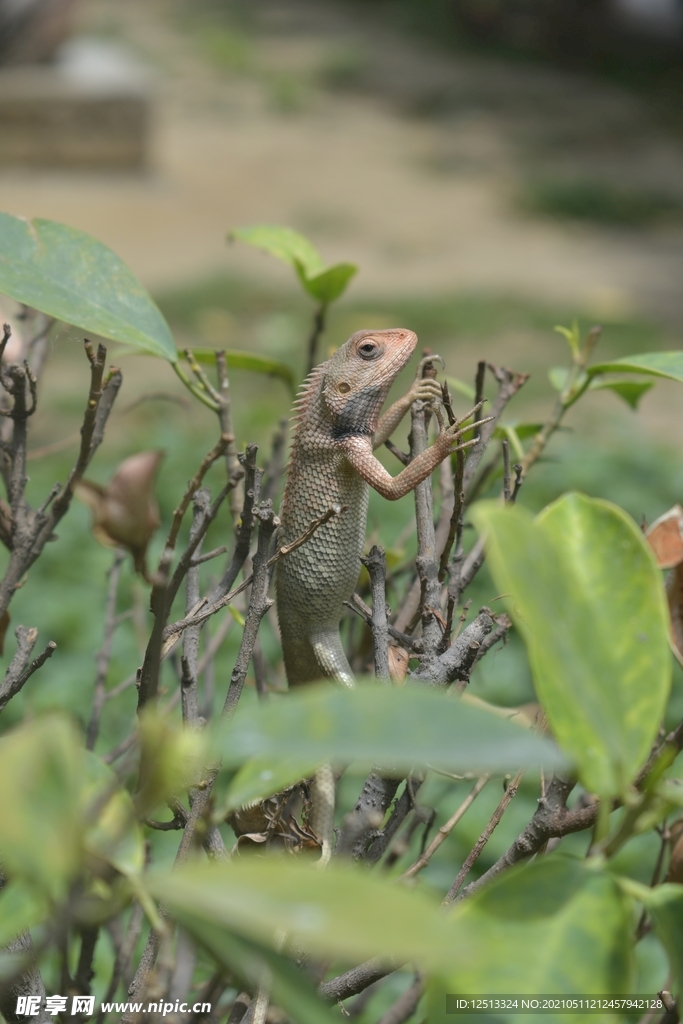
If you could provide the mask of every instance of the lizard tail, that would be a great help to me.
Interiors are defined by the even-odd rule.
[[[315,659],[323,676],[332,679],[346,688],[355,688],[355,680],[351,669],[342,646],[338,627],[312,636],[312,643]]]
[[[315,775],[310,786],[311,804],[311,827],[321,842],[322,850],[321,857],[316,866],[324,868],[331,859],[334,834],[335,789],[335,777],[330,763],[320,766]]]

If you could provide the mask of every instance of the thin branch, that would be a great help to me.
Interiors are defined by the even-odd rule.
[[[477,781],[470,792],[447,822],[439,828],[437,834],[427,848],[417,859],[401,876],[401,880],[406,880],[416,875],[428,865],[433,855],[450,834],[488,782],[491,776],[485,773]]]
[[[4,710],[7,704],[23,687],[28,680],[53,654],[57,647],[55,641],[50,641],[40,655],[27,665],[28,659],[38,637],[38,629],[19,626],[15,632],[18,642],[17,651],[8,668],[0,688],[0,711]]]
[[[175,642],[175,638],[187,628],[205,621],[230,602],[253,583],[253,574],[248,577],[235,589],[208,606],[203,602],[204,606],[201,610],[192,615],[168,625],[164,631],[164,643]],[[282,558],[308,541],[318,528],[323,525],[331,519],[347,510],[347,506],[341,506],[336,505],[311,522],[304,532],[290,544],[280,546],[266,564],[269,569]]]
[[[108,584],[105,608],[104,633],[102,644],[96,656],[96,674],[91,715],[86,734],[86,749],[93,750],[97,739],[102,711],[107,698],[106,683],[111,657],[114,634],[118,624],[116,613],[116,603],[121,569],[127,553],[122,550],[117,550],[112,565],[108,571]]]
[[[272,504],[268,501],[260,506],[255,515],[259,522],[258,544],[253,563],[252,586],[249,604],[238,655],[231,675],[231,679],[223,710],[223,716],[232,717],[240,698],[253,652],[259,626],[264,615],[273,602],[268,597],[270,578],[269,570],[273,560],[268,557],[273,536],[280,523],[272,508]],[[281,553],[287,546],[286,554],[295,546],[290,544],[280,549]],[[309,528],[306,539],[312,536],[313,531]]]
[[[226,470],[228,479],[234,478],[241,468],[235,444],[226,354],[224,350],[216,351],[216,368],[218,384],[218,390],[215,394],[218,402],[218,415],[221,433],[232,438],[227,447],[225,454]],[[237,523],[243,501],[242,486],[238,485],[229,493],[229,507],[233,523]]]
[[[562,391],[558,397],[554,408],[548,419],[532,442],[521,463],[521,477],[524,478],[533,464],[541,457],[550,439],[560,426],[566,412],[578,398],[588,385],[588,378],[582,384],[580,379],[584,374],[594,348],[602,332],[602,327],[594,326],[589,330],[586,340],[579,353],[575,356],[573,364]]]
[[[412,984],[379,1019],[378,1024],[403,1024],[411,1018],[416,1010],[424,990],[424,980],[421,974],[417,973]]]
[[[361,561],[368,571],[371,581],[373,606],[372,611],[372,630],[374,650],[374,660],[375,676],[379,679],[389,680],[390,676],[388,649],[389,638],[386,599],[386,559],[384,549],[374,544],[367,557],[361,557]]]
[[[307,367],[306,374],[310,373],[317,363],[317,348],[319,340],[325,329],[326,323],[327,303],[321,303],[316,310],[314,314],[312,330],[308,342]]]
[[[461,868],[443,901],[446,906],[455,901],[462,885],[472,867],[480,855],[493,832],[499,823],[505,811],[516,794],[525,772],[520,769],[510,782],[500,802]]]
[[[492,373],[499,385],[497,394],[491,405],[490,412],[491,420],[482,427],[479,435],[480,443],[471,450],[467,459],[463,477],[463,486],[466,493],[469,491],[474,475],[504,409],[529,378],[529,374],[516,373],[508,368],[487,364],[488,369]]]
[[[271,443],[271,455],[264,472],[261,496],[263,501],[270,500],[275,502],[285,467],[286,447],[288,420],[285,418],[280,421]]]
[[[352,610],[372,628],[373,621],[372,610],[369,608],[358,594],[354,592],[351,601],[345,602],[345,606]],[[387,630],[390,637],[396,640],[408,650],[412,650],[419,642],[406,634],[396,630],[392,625],[387,625]]]
[[[399,958],[385,957],[375,957],[333,979],[319,985],[318,990],[319,995],[328,1002],[340,1002],[363,991],[364,989],[397,970],[401,965]]]

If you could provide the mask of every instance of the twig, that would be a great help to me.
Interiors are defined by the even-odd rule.
[[[497,394],[491,405],[490,412],[491,420],[481,428],[479,435],[480,443],[470,451],[465,467],[463,478],[463,487],[467,495],[476,471],[503,411],[509,402],[527,381],[530,375],[515,372],[505,367],[499,367],[492,364],[487,364],[488,369],[492,373],[499,385]]]
[[[493,832],[499,823],[507,807],[516,794],[525,772],[521,769],[515,775],[508,785],[503,797],[461,868],[443,901],[446,906],[456,900],[459,891],[466,877],[483,850]]]
[[[86,734],[86,749],[93,750],[97,739],[101,714],[107,698],[106,683],[111,657],[114,633],[118,624],[116,614],[116,604],[118,587],[122,565],[126,556],[126,552],[118,549],[115,554],[113,563],[108,572],[108,584],[105,611],[104,633],[102,645],[96,656],[96,674],[91,715]]]
[[[379,679],[389,680],[390,675],[388,653],[388,642],[389,638],[386,599],[386,559],[384,549],[374,544],[367,557],[361,557],[361,561],[368,571],[371,581],[373,606],[372,611],[372,628],[374,651],[374,660],[375,676]]]
[[[428,865],[433,855],[450,834],[488,782],[491,776],[485,773],[479,778],[470,792],[447,822],[439,828],[437,834],[427,848],[417,859],[401,876],[401,880],[405,880],[416,875]]]
[[[317,346],[320,338],[325,329],[327,306],[325,303],[321,303],[314,313],[313,326],[308,342],[307,368],[306,373],[309,374],[317,363]]]
[[[390,957],[375,957],[335,978],[321,984],[318,988],[318,992],[323,999],[333,1002],[340,1002],[361,992],[370,985],[392,973],[401,966],[399,959]]]
[[[169,581],[170,567],[182,520],[192,498],[201,486],[204,476],[212,464],[225,453],[229,440],[228,435],[222,435],[217,444],[205,457],[195,475],[188,485],[178,506],[174,512],[171,525],[159,563],[156,578],[150,598],[150,604],[154,622],[140,674],[138,696],[138,713],[157,695],[165,629],[173,600],[188,569],[193,555],[209,524],[210,517],[214,518],[222,499],[230,488],[236,485],[236,480],[230,481],[202,522],[202,529],[195,533],[182,556],[174,574]]]
[[[363,619],[370,628],[372,628],[373,620],[371,610],[357,593],[353,593],[351,601],[345,602],[345,606],[352,610]],[[408,650],[412,650],[419,642],[406,634],[396,630],[392,625],[387,625],[388,635],[397,641]]]
[[[580,377],[584,374],[594,347],[598,340],[602,331],[602,327],[594,326],[589,330],[586,340],[579,353],[575,355],[574,361],[564,386],[548,419],[531,444],[522,461],[521,477],[524,478],[533,464],[541,457],[550,439],[559,427],[567,410],[580,396],[588,385],[589,381],[586,377],[584,384],[580,384]]]
[[[264,472],[263,482],[261,492],[262,501],[271,500],[275,502],[285,467],[286,444],[288,420],[282,418],[272,439],[271,446],[271,455]]]
[[[76,973],[74,977],[74,986],[77,992],[84,994],[90,994],[90,984],[94,976],[93,963],[96,945],[99,934],[99,926],[84,926],[81,930],[81,945]]]
[[[0,712],[4,709],[9,701],[20,691],[28,680],[52,656],[58,645],[50,640],[44,650],[26,667],[27,661],[34,646],[38,635],[38,629],[19,626],[15,632],[18,642],[18,649],[8,668],[0,688]]]
[[[272,505],[269,501],[261,505],[255,514],[259,522],[258,544],[253,563],[252,586],[248,610],[239,651],[232,673],[223,711],[224,717],[231,717],[237,706],[247,674],[261,620],[273,602],[267,597],[270,579],[269,568],[273,560],[268,558],[273,535],[281,522],[272,509]],[[295,547],[291,544],[280,549],[281,552],[287,553]],[[313,531],[309,528],[306,539],[311,536]]]
[[[200,556],[195,556],[190,563],[190,567],[193,568],[205,563],[221,555],[226,553],[228,549],[226,545],[222,545]]]
[[[376,863],[381,859],[401,825],[410,812],[415,809],[415,797],[425,778],[424,773],[413,772],[406,780],[406,787],[395,804],[385,827],[370,837],[371,841],[363,855],[365,860],[369,863]]]
[[[103,385],[106,350],[101,344],[95,353],[90,343],[86,341],[85,348],[91,367],[90,391],[81,429],[81,442],[78,457],[63,487],[53,489],[48,499],[36,513],[31,509],[25,498],[26,482],[27,422],[35,403],[35,377],[29,367],[11,366],[0,373],[0,382],[13,398],[13,406],[9,414],[13,422],[11,443],[6,451],[10,463],[5,472],[12,522],[10,560],[0,585],[0,616],[5,612],[22,577],[40,555],[45,545],[53,536],[55,527],[69,508],[74,491],[103,436],[105,425],[121,381],[120,372],[112,370]],[[31,406],[26,405],[26,389],[27,383],[32,397]]]
[[[250,575],[236,588],[212,604],[206,605],[199,611],[192,615],[168,625],[164,631],[164,641],[168,643],[190,626],[204,622],[225,606],[252,584],[254,575]],[[334,506],[317,518],[313,520],[301,535],[288,545],[282,545],[269,560],[266,566],[270,569],[280,559],[307,542],[317,529],[334,517],[346,511],[347,507]]]
[[[139,937],[144,917],[142,907],[138,902],[134,902],[131,912],[127,930],[123,941],[117,952],[109,984],[103,1000],[103,1004],[112,1000],[117,990],[119,983],[128,970],[133,951]],[[101,1003],[94,1024],[102,1024],[104,1017],[104,1011]]]
[[[378,1024],[403,1024],[411,1018],[417,1008],[423,992],[424,980],[421,974],[417,973],[412,984],[379,1019]]]
[[[226,355],[225,350],[219,350],[215,355],[218,386],[219,391],[215,392],[219,407],[218,412],[221,433],[231,438],[226,448],[225,457],[227,475],[228,479],[235,477],[241,467],[235,445]],[[229,493],[229,507],[233,523],[237,523],[243,501],[243,496],[241,484]]]
[[[198,705],[198,656],[201,626],[196,626],[186,631],[183,637],[183,646],[181,688],[182,715],[184,723],[196,727],[199,718]],[[204,523],[210,512],[210,492],[205,487],[196,492],[193,498],[193,519],[190,535],[190,544],[197,542],[196,552],[199,553],[204,533]],[[186,612],[190,611],[196,604],[199,599],[199,570],[196,564],[197,559],[193,558],[188,567],[186,577]]]

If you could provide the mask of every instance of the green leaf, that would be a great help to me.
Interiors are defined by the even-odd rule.
[[[570,329],[560,325],[554,326],[554,331],[564,336],[568,343],[574,355],[578,355],[581,345],[581,338],[578,323],[575,319]]]
[[[509,770],[523,766],[557,767],[563,759],[550,742],[498,716],[427,689],[409,686],[399,689],[369,684],[349,692],[324,684],[279,697],[273,694],[266,706],[240,706],[233,720],[215,725],[209,747],[227,765],[238,765],[247,758],[287,758],[313,764],[360,761],[366,764],[406,770],[416,765],[430,765],[449,771]]]
[[[313,775],[320,762],[307,762],[297,759],[279,759],[271,757],[263,757],[250,760],[240,768],[230,783],[223,803],[214,816],[216,820],[223,820],[229,811],[263,800],[286,789],[296,783]]]
[[[683,350],[668,351],[640,354],[609,362],[593,365],[586,371],[592,376],[598,374],[615,372],[644,374],[671,379],[676,381],[683,382]]]
[[[520,507],[504,509],[496,503],[482,503],[473,510],[474,521],[487,536],[490,565],[497,589],[507,595],[511,613],[525,641],[536,688],[558,743],[577,760],[585,787],[605,797],[624,793],[650,751],[666,706],[671,676],[671,660],[668,645],[668,615],[661,575],[638,527],[623,511],[610,503],[573,493],[562,497],[534,519]]]
[[[233,229],[228,234],[228,240],[238,240],[262,250],[279,259],[293,268],[306,292],[324,306],[339,298],[357,271],[357,267],[350,263],[341,263],[328,267],[324,266],[321,256],[309,240],[294,230],[286,227],[267,225],[257,225],[249,227]]]
[[[230,864],[195,862],[170,872],[152,872],[148,877],[150,892],[165,903],[173,916],[183,922],[196,918],[278,949],[284,934],[289,945],[312,952],[318,957],[366,958],[380,953],[443,968],[451,965],[456,931],[437,903],[418,891],[412,891],[348,864],[331,864],[323,871],[316,870],[308,858],[265,857],[261,858],[235,858]]]
[[[322,1001],[301,972],[295,968],[291,961],[262,945],[241,937],[236,936],[191,914],[181,914],[183,926],[198,939],[230,973],[236,974],[245,987],[255,990],[266,975],[270,978],[270,990],[273,1002],[285,1010],[290,1018],[300,1024],[338,1024],[339,1019]]]
[[[228,234],[228,240],[238,240],[266,252],[297,270],[297,264],[301,265],[306,276],[317,275],[323,268],[323,262],[318,252],[309,240],[291,228],[271,225],[255,225],[249,227],[232,229]]]
[[[342,263],[336,264],[314,275],[308,275],[303,264],[297,260],[296,267],[299,278],[304,288],[311,296],[322,304],[327,305],[341,296],[352,278],[357,272],[357,266],[350,263]]]
[[[501,440],[509,436],[508,431],[512,429],[520,440],[525,440],[535,436],[542,428],[544,424],[534,423],[519,423],[500,426],[496,427],[493,433],[493,437]]]
[[[512,869],[456,907],[451,918],[458,937],[445,991],[477,994],[492,993],[615,994],[629,991],[632,918],[632,900],[622,892],[615,878],[580,861],[556,855]],[[443,1001],[429,1015],[430,1022],[445,1022]],[[557,1015],[558,1022],[576,1018]]]
[[[175,362],[177,353],[168,325],[150,296],[130,270],[110,249],[87,234],[53,221],[40,219],[29,221],[0,212],[0,291],[18,301],[91,333],[141,349]]]
[[[66,718],[54,715],[38,719],[4,736],[0,742],[0,805],[2,809],[2,830],[0,836],[0,860],[13,878],[29,880],[57,899],[63,896],[80,863],[81,855],[82,824],[79,797],[81,778],[81,741],[73,726]]]
[[[115,773],[97,757],[88,751],[82,751],[83,767],[81,794],[81,808],[87,825],[85,837],[85,845],[87,850],[113,866],[124,875],[140,874],[144,866],[144,842],[136,817],[134,805],[131,796],[120,784]]]
[[[655,927],[655,931],[667,951],[671,968],[676,978],[679,995],[683,990],[683,885],[667,883],[652,889],[643,888],[641,898],[651,914]]]
[[[627,380],[614,381],[593,379],[589,387],[590,390],[595,390],[608,389],[613,391],[631,408],[636,410],[640,401],[644,394],[654,386],[654,382],[642,382]]]
[[[275,377],[283,381],[293,394],[297,389],[292,369],[286,364],[270,357],[257,353],[229,349],[225,351],[227,365],[229,370],[239,369],[252,371]],[[216,350],[212,348],[197,348],[192,350],[194,358],[201,364],[215,365]]]

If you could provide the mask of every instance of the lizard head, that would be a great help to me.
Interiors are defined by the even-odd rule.
[[[322,389],[323,400],[332,419],[335,438],[362,434],[370,435],[375,431],[381,408],[396,377],[410,359],[417,343],[417,335],[409,329],[361,330],[352,335],[344,345],[339,348],[324,366]]]

